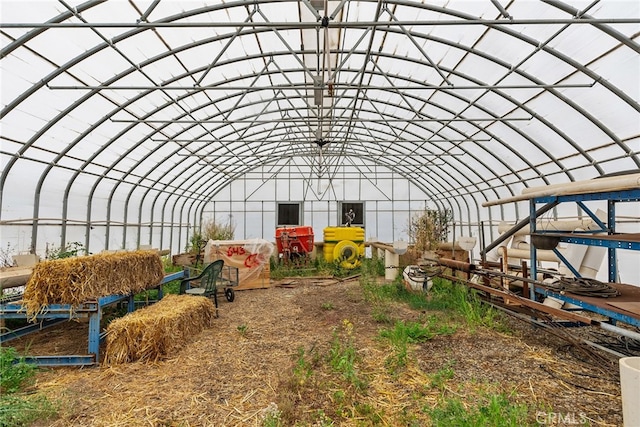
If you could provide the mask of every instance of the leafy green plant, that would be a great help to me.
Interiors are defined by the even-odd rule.
[[[454,332],[456,328],[452,328],[447,325],[438,325],[436,317],[432,316],[428,320],[426,325],[416,322],[409,322],[399,321],[395,323],[393,328],[383,329],[379,331],[379,336],[389,341],[394,350],[393,354],[388,357],[386,361],[387,366],[392,373],[397,373],[400,368],[406,366],[409,351],[408,344],[424,342],[439,334],[449,334]]]
[[[388,307],[384,306],[374,306],[372,309],[372,316],[377,323],[389,324],[393,322],[392,321],[389,311]]]
[[[66,246],[57,247],[47,244],[45,251],[45,258],[49,260],[61,259],[79,256],[82,255],[87,255],[88,251],[81,242],[72,242],[65,245]]]
[[[333,370],[341,374],[344,379],[354,385],[359,390],[366,388],[366,381],[359,377],[356,365],[358,358],[354,343],[353,328],[353,324],[349,321],[345,319],[342,324],[342,335],[335,331],[328,358],[329,363]]]
[[[212,240],[233,240],[235,233],[235,225],[231,223],[231,219],[225,224],[220,223],[213,219],[209,219],[204,221],[202,225],[202,237],[205,241]]]
[[[41,394],[21,395],[15,395],[13,394],[5,395],[0,395],[0,426],[5,427],[26,427],[31,425],[36,421],[43,421],[55,417],[59,409],[45,396]]]
[[[248,326],[246,324],[242,324],[237,326],[237,329],[240,334],[240,335],[244,336],[247,334],[248,330]]]
[[[20,389],[24,384],[35,375],[36,366],[25,362],[23,358],[18,356],[17,351],[12,347],[0,347],[0,394],[7,394],[14,393]]]
[[[432,297],[429,304],[432,308],[454,312],[463,318],[468,326],[473,327],[482,326],[501,331],[507,331],[507,328],[500,312],[490,306],[483,304],[475,290],[471,289],[464,285],[444,280],[434,281],[432,292]]]
[[[322,309],[328,311],[332,310],[335,308],[332,302],[326,302],[321,305],[321,307]]]
[[[360,267],[360,271],[363,277],[368,278],[373,278],[383,276],[385,275],[385,270],[384,259],[381,257],[374,258],[364,258]]]
[[[469,405],[469,401],[464,403],[458,398],[448,398],[440,405],[435,408],[426,410],[431,417],[433,426],[439,426],[474,427],[481,426],[504,427],[519,427],[533,425],[527,421],[527,415],[530,411],[526,405],[512,402],[503,394],[493,394],[484,397],[474,405]]]
[[[31,394],[25,395],[17,393],[32,380],[37,366],[26,363],[23,357],[19,357],[15,349],[11,347],[0,347],[0,426],[27,426],[36,420],[46,419],[56,414],[57,409],[45,396],[38,394]]]
[[[305,351],[302,347],[298,347],[298,355],[296,363],[293,372],[297,386],[303,386],[311,376],[313,372],[311,363],[305,359]]]
[[[445,382],[453,378],[454,374],[453,365],[455,365],[455,361],[449,361],[446,365],[431,376],[431,381],[430,386],[438,389],[443,391]]]
[[[324,427],[331,427],[335,425],[334,421],[328,416],[325,413],[322,409],[318,409],[320,410],[317,410],[314,417],[316,422],[313,426]]]

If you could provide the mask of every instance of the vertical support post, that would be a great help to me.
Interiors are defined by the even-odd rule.
[[[132,293],[128,298],[128,312],[130,313],[134,311],[135,311],[135,307],[134,296]]]
[[[89,321],[88,353],[96,355],[95,356],[96,363],[99,362],[100,330],[100,327],[102,310],[102,306],[98,302],[96,311],[91,313]]]
[[[523,280],[522,296],[525,298],[529,298],[529,282],[525,280]],[[523,279],[525,279],[529,277],[528,272],[527,262],[523,260],[521,262],[522,275]]]
[[[536,247],[532,244],[530,244],[530,256],[531,264],[530,268],[531,274],[531,278],[535,280],[537,279],[537,251]],[[530,219],[529,217],[530,234],[535,233],[536,221],[537,218],[536,213],[536,202],[533,197],[530,201]],[[535,285],[532,285],[529,290],[529,295],[530,299],[535,301]]]
[[[617,270],[617,259],[616,248],[610,247],[608,249],[608,268],[609,282],[616,282],[618,277]],[[615,202],[612,200],[607,200],[607,220],[608,234],[610,235],[615,233]]]

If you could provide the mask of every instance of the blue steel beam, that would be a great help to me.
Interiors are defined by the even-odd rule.
[[[544,296],[550,296],[581,307],[585,310],[603,315],[614,321],[620,321],[636,327],[640,327],[640,319],[610,310],[579,300],[538,287],[534,287],[536,292]]]

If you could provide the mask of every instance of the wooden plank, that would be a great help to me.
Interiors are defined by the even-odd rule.
[[[10,267],[0,272],[0,289],[15,287],[20,286],[24,286],[28,281],[32,273],[33,269],[30,267]]]

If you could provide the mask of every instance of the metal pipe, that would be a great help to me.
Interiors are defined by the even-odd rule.
[[[475,270],[476,266],[473,264],[461,261],[445,258],[440,258],[436,261],[441,265],[465,272],[470,272]]]
[[[326,89],[330,86],[322,81],[317,85],[302,83],[296,84],[296,83],[267,86],[245,86],[231,85],[201,86],[197,85],[189,86],[167,85],[94,85],[47,85],[47,89],[54,90],[173,90],[207,91],[210,90],[239,90],[253,92],[265,90],[288,90],[311,89]],[[425,84],[417,86],[393,86],[393,90],[449,90],[508,89],[541,89],[564,88],[590,88],[595,85],[595,81],[591,83],[579,84],[553,84],[509,85],[458,85],[442,86]],[[360,86],[347,83],[335,82],[333,87],[342,91],[347,90],[369,89],[382,90],[390,90],[390,86],[372,85],[364,85]]]
[[[71,29],[78,28],[134,28],[141,29],[164,28],[236,28],[240,27],[286,29],[314,29],[322,26],[322,22],[260,22],[256,21],[248,22],[182,22],[147,22],[133,23],[129,22],[111,23],[101,23],[67,22],[57,23],[53,22],[41,23],[1,23],[0,28],[40,29],[55,28]],[[410,26],[449,26],[472,25],[498,26],[513,25],[559,25],[563,24],[580,25],[608,24],[612,25],[629,24],[640,24],[640,18],[566,18],[564,19],[515,19],[506,21],[502,19],[475,19],[396,21],[370,21],[332,22],[330,28],[350,28],[357,29],[379,27]]]
[[[493,242],[483,250],[481,252],[481,256],[484,262],[486,257],[486,253],[497,247],[505,241],[517,233],[521,229],[530,223],[531,215],[514,225],[511,230],[502,234],[498,239]],[[558,200],[545,205],[538,209],[535,213],[535,218],[539,217],[559,204]]]
[[[150,140],[154,142],[199,143],[197,142],[208,143],[233,143],[237,142],[250,143],[259,143],[263,144],[270,143],[275,143],[280,144],[284,142],[316,142],[311,138],[277,139],[279,140],[243,139],[239,138],[235,139],[200,139],[195,137],[190,139],[173,139],[169,138],[165,139],[157,139],[151,138]],[[406,139],[398,139],[386,140],[380,139],[374,140],[360,139],[354,138],[346,139],[340,138],[340,142],[350,142],[378,144],[381,143],[430,143],[453,142],[487,142],[491,139],[473,139],[469,138],[463,139],[452,139],[448,140],[444,139],[416,139],[412,140]],[[230,155],[221,155],[224,156],[232,156]]]
[[[262,120],[240,119],[220,119],[214,120],[210,119],[196,120],[168,119],[117,119],[109,118],[113,123],[159,123],[163,124],[167,123],[176,124],[196,124],[203,123],[234,124],[238,123],[261,124],[286,123],[310,123],[318,119],[318,117],[310,117],[308,118],[296,118],[284,119]],[[384,124],[394,122],[406,123],[419,122],[459,122],[482,121],[494,122],[511,121],[530,121],[533,117],[524,117],[506,118],[502,117],[486,118],[418,118],[396,119],[371,119],[355,118],[351,120],[347,118],[336,117],[331,120],[332,122],[343,121],[355,121],[365,123],[375,123]]]
[[[615,326],[605,322],[598,322],[598,326],[605,330],[610,331],[615,333],[635,340],[640,343],[640,334],[633,331]]]
[[[488,302],[484,302],[494,308],[501,310],[510,315],[526,322],[529,322],[536,325],[549,330],[553,329],[547,324],[543,322],[538,321],[532,318],[513,311],[499,305]],[[628,355],[623,354],[611,349],[605,347],[588,340],[578,338],[578,340],[588,345],[598,349],[609,353],[617,357],[627,357]]]

